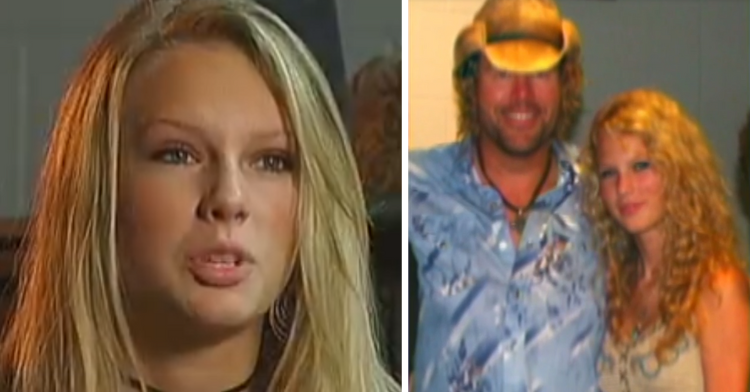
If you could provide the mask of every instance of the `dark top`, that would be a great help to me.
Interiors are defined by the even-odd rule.
[[[380,330],[381,344],[385,361],[392,376],[399,380],[401,371],[401,268],[402,263],[401,240],[401,194],[391,194],[377,197],[371,197],[369,206],[371,259],[372,273],[378,305],[378,318]]]

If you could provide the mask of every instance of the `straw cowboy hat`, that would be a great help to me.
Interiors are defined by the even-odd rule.
[[[467,60],[483,53],[495,68],[517,73],[533,73],[545,71],[555,67],[568,52],[580,46],[580,37],[576,26],[570,21],[562,17],[554,1],[550,0],[487,0],[483,6],[476,14],[472,23],[461,31],[456,39],[454,51],[454,69],[457,75],[463,75]]]

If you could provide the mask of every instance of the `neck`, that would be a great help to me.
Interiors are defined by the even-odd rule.
[[[554,157],[548,156],[553,153],[550,140],[536,151],[530,154],[522,156],[516,156],[508,154],[500,149],[488,138],[481,136],[477,139],[478,147],[477,153],[481,155],[481,162],[475,160],[475,167],[479,168],[480,175],[485,184],[495,187],[514,205],[525,205],[529,202],[529,198],[537,187],[547,168],[547,164],[551,165],[545,181],[540,188],[540,194],[555,185],[557,177],[557,166],[554,162]],[[552,158],[552,163],[548,160]]]
[[[648,280],[654,277],[657,273],[661,264],[663,254],[664,236],[663,230],[658,227],[649,230],[636,236],[635,241],[642,259],[644,268],[642,278]]]
[[[133,327],[133,334],[141,372],[148,386],[166,392],[176,391],[187,392],[218,392],[228,390],[242,384],[253,374],[258,360],[261,343],[262,321],[258,321],[248,328],[230,333],[208,336],[202,333],[191,331],[184,326],[161,326],[157,332],[152,323],[149,328]]]

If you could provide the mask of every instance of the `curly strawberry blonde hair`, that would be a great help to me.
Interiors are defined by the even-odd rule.
[[[581,154],[582,178],[584,194],[584,210],[593,223],[602,258],[606,266],[608,311],[607,327],[616,342],[622,342],[629,334],[623,322],[625,309],[633,295],[639,275],[639,253],[633,238],[608,213],[600,197],[598,172],[597,151],[600,132],[608,132],[618,135],[634,135],[642,140],[656,169],[665,183],[666,210],[663,224],[665,234],[659,290],[658,311],[665,332],[655,345],[656,358],[661,362],[684,334],[688,333],[697,336],[700,332],[695,322],[696,306],[702,288],[711,283],[707,278],[726,268],[739,268],[744,271],[735,223],[729,201],[729,189],[721,174],[719,163],[699,125],[677,102],[662,92],[645,89],[638,89],[618,94],[597,112],[590,129],[588,142]]]
[[[399,193],[401,188],[401,59],[382,56],[370,60],[355,73],[351,83],[353,106],[353,144],[360,174],[365,188],[368,192],[379,193]]]

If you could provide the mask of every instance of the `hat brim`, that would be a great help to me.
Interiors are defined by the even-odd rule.
[[[560,61],[564,55],[564,51],[549,44],[535,39],[518,39],[510,41],[505,41],[484,46],[483,53],[487,59],[494,67],[498,69],[515,73],[535,73],[547,71],[555,67]]]
[[[486,33],[482,24],[475,23],[462,30],[457,39],[454,53],[456,64],[455,72],[461,72],[466,60],[476,54],[484,54],[490,63],[498,69],[516,73],[536,73],[546,71],[556,67],[566,54],[574,48],[580,45],[580,37],[574,24],[568,20],[563,20],[561,27],[563,38],[563,44],[561,48],[527,34],[527,38],[521,38],[488,43]]]

